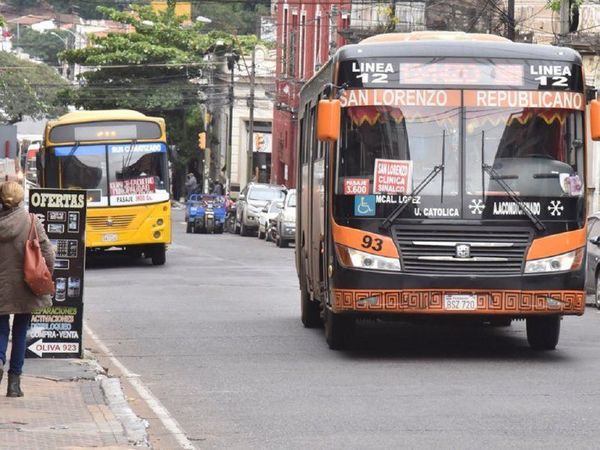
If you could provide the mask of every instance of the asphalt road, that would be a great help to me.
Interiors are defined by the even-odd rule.
[[[161,401],[199,448],[569,448],[598,448],[600,431],[596,426],[600,411],[600,314],[590,307],[582,318],[566,318],[562,324],[561,342],[555,352],[537,353],[527,347],[524,322],[516,322],[509,328],[429,326],[401,324],[361,324],[353,350],[337,353],[328,349],[321,330],[304,330],[299,319],[299,298],[292,249],[281,249],[254,238],[231,235],[186,235],[181,211],[175,211],[174,242],[164,267],[154,267],[144,262],[110,258],[96,262],[86,275],[86,318],[91,327],[122,363],[132,370]]]

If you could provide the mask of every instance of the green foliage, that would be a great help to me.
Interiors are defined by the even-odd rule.
[[[266,0],[257,0],[259,1],[235,2],[225,2],[221,3],[215,2],[199,2],[194,5],[194,16],[203,16],[212,20],[212,23],[206,25],[206,30],[221,30],[235,34],[256,34],[260,16],[270,15],[270,1]]]
[[[555,12],[560,12],[560,10],[561,0],[549,0],[546,6],[551,10]],[[580,7],[583,4],[583,0],[573,0],[569,3],[571,3],[571,7],[572,9]]]
[[[85,19],[99,19],[104,18],[103,14],[96,9],[105,3],[101,0],[15,0],[5,0],[5,2],[15,7],[21,11],[25,10],[44,9],[49,6],[59,13],[71,13],[76,14]],[[126,7],[128,3],[139,4],[144,4],[149,3],[149,0],[132,0],[129,2],[124,2],[118,5],[121,7]]]
[[[67,84],[53,69],[43,64],[38,64],[22,60],[10,53],[0,52],[0,121],[12,123],[19,121],[24,116],[29,116],[38,119],[59,115],[65,111],[58,98],[59,91],[63,89]]]
[[[72,37],[67,31],[55,30],[51,32],[38,32],[28,27],[21,27],[20,37],[16,45],[32,57],[55,67],[59,63],[58,54],[65,50],[65,45],[69,43]]]
[[[131,13],[99,6],[98,11],[113,20],[133,27],[133,32],[92,38],[90,45],[84,49],[68,50],[59,56],[73,64],[98,68],[81,75],[81,88],[63,93],[63,101],[87,109],[129,108],[148,114],[164,117],[167,122],[170,143],[178,145],[183,163],[198,156],[196,136],[203,126],[198,109],[201,102],[201,85],[196,82],[208,68],[204,56],[211,52],[243,51],[248,52],[257,39],[253,36],[241,36],[237,38],[221,31],[203,32],[203,24],[196,22],[188,26],[184,25],[184,18],[175,16],[173,8],[157,13],[147,6],[133,5]]]

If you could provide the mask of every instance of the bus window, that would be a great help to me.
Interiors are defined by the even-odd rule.
[[[467,108],[466,113],[466,141],[467,149],[465,153],[467,173],[481,174],[483,153],[487,165],[491,165],[507,185],[521,196],[548,196],[583,195],[582,145],[578,144],[582,138],[582,113],[577,111],[532,109]],[[468,194],[479,196],[484,188],[487,195],[504,192],[495,180],[490,181],[488,172],[483,175],[466,177],[466,189]]]
[[[443,180],[443,195],[457,196],[459,192],[459,108],[423,107],[410,107],[394,108],[370,106],[368,107],[351,107],[344,110],[343,119],[337,193],[343,193],[343,182],[345,178],[368,178],[370,183],[369,192],[373,192],[373,178],[376,159],[406,160],[412,162],[412,190],[432,171],[435,165],[445,164],[444,177],[438,177],[425,188],[423,195],[440,195]]]

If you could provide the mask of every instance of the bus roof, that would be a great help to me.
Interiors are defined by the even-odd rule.
[[[433,40],[464,41],[481,41],[512,42],[508,39],[497,35],[476,33],[470,33],[451,31],[418,31],[407,33],[386,33],[372,36],[361,41],[362,44],[368,43],[387,42],[410,41]]]
[[[456,32],[427,31],[408,33],[392,33],[379,35],[368,38],[357,44],[344,46],[338,50],[337,57],[339,61],[358,58],[379,57],[445,57],[518,59],[522,58],[542,60],[560,61],[581,64],[581,57],[576,51],[568,48],[537,44],[515,43],[499,36]]]
[[[164,119],[156,117],[147,116],[144,114],[133,110],[119,109],[113,110],[105,110],[77,111],[71,112],[64,115],[55,120],[49,122],[48,125],[52,127],[54,126],[84,122],[107,121],[123,121],[138,120],[157,121],[164,122]]]

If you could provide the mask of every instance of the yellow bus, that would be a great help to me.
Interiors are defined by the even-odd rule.
[[[42,187],[68,189],[86,189],[88,193],[88,203],[86,245],[89,250],[101,251],[110,248],[121,248],[131,255],[151,258],[153,265],[164,265],[166,258],[166,247],[171,241],[171,216],[168,162],[165,123],[162,118],[150,117],[138,112],[129,110],[105,110],[101,111],[80,111],[69,113],[47,124],[44,135],[44,144],[38,159],[39,182]]]

